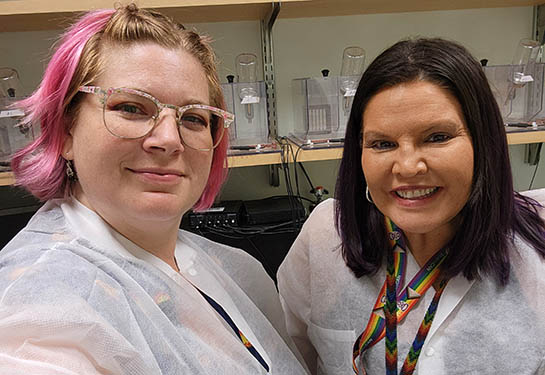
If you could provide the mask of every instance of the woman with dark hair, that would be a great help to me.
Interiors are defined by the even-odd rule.
[[[416,39],[398,42],[375,59],[362,76],[354,100],[346,133],[344,151],[337,182],[336,199],[325,201],[314,210],[278,272],[279,288],[288,328],[312,372],[320,374],[398,374],[545,374],[545,226],[539,215],[542,206],[531,198],[514,192],[506,137],[501,115],[480,64],[460,44],[440,39]]]

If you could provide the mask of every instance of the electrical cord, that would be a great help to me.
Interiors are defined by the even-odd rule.
[[[531,190],[535,179],[540,162],[540,156],[539,158],[540,153],[543,143],[539,143],[537,153],[538,157],[536,165],[534,170],[528,190]]]
[[[296,165],[295,169],[296,171],[295,175],[297,176],[297,165],[300,167],[304,174],[309,185],[310,189],[314,189],[315,187],[310,178],[303,164],[303,163],[297,161],[298,156],[300,151],[303,149],[303,145],[299,145],[297,150],[293,156],[293,150],[291,150],[292,152],[293,160],[295,165]],[[297,190],[297,194],[300,196],[299,186],[296,179]]]
[[[278,141],[282,148],[281,153],[281,163],[284,174],[285,181],[288,200],[292,214],[292,218],[293,228],[296,230],[300,230],[301,226],[301,219],[299,212],[296,208],[298,203],[302,205],[302,201],[295,202],[298,200],[294,194],[293,189],[290,172],[289,163],[286,158],[290,151],[293,152],[291,144],[286,137],[279,137]],[[297,180],[297,176],[295,173],[295,177]],[[297,196],[301,196],[298,193]]]
[[[302,162],[297,162],[304,174],[311,189],[315,188],[315,187],[312,182]]]
[[[315,203],[314,201],[310,199],[303,196],[298,195],[294,195],[294,197],[298,199],[307,201],[311,203]],[[285,195],[277,195],[275,196],[271,196],[266,199],[281,198],[287,196]]]
[[[528,188],[528,190],[531,190],[534,182],[534,180],[536,176],[539,165],[539,162],[538,162],[535,167],[531,180],[530,184]]]
[[[297,195],[300,196],[301,196],[300,191],[298,178],[297,167],[297,158],[299,153],[302,148],[302,145],[301,145],[299,146],[298,147],[297,152],[293,153],[293,148],[290,148],[293,160],[295,172],[295,176]]]
[[[279,224],[264,226],[238,227],[226,225],[222,226],[214,226],[204,225],[199,228],[200,233],[206,231],[227,237],[233,239],[243,239],[250,236],[250,237],[264,234],[293,233],[295,232],[292,228],[288,229],[287,228],[283,229],[281,228],[292,226],[292,221],[287,221]]]
[[[299,162],[298,159],[299,153],[304,149],[304,145],[299,145],[294,153],[294,151],[291,143],[289,143],[289,149],[288,149],[291,154],[294,166],[294,170],[295,182],[297,194],[296,196],[301,204],[302,205],[303,198],[301,194],[298,175],[298,165],[303,173],[308,183],[310,188],[310,192],[314,192],[316,188],[313,183],[302,162]],[[311,203],[310,209],[319,203],[320,199],[316,194],[316,200],[312,201],[307,198],[303,199]]]
[[[245,249],[260,261],[268,274],[274,279],[275,277],[276,271],[273,259],[279,255],[277,254],[270,254],[268,255],[264,252],[255,244],[254,239],[258,238],[258,234],[266,235],[291,234],[292,236],[297,235],[297,232],[290,228],[291,222],[287,222],[272,226],[268,226],[268,228],[275,227],[280,227],[280,225],[287,226],[289,227],[284,230],[264,231],[261,233],[255,233],[250,235],[246,234],[242,235],[234,235],[229,232],[231,228],[211,227],[206,226],[198,230],[199,235],[206,237],[211,234],[221,238],[244,241],[250,246],[248,247],[244,247],[242,242],[237,242],[235,246]]]
[[[247,241],[256,252],[263,260],[262,262],[261,262],[267,273],[271,275],[275,275],[276,272],[274,271],[267,260],[267,257],[263,253],[254,243],[250,237],[246,237]]]
[[[304,145],[300,144],[294,156],[292,151],[293,160],[295,165],[295,170],[297,190],[297,195],[301,196],[298,182],[297,177],[298,173],[297,172],[297,166],[299,166],[303,173],[308,183],[310,188],[310,192],[315,195],[315,201],[310,201],[309,210],[310,211],[320,203],[324,194],[329,194],[329,192],[324,188],[320,186],[315,186],[311,180],[309,175],[306,170],[302,162],[297,161],[298,156],[300,151],[304,149]]]

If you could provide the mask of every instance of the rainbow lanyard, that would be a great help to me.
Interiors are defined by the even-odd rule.
[[[405,271],[407,254],[401,230],[389,219],[385,217],[385,222],[391,249],[387,257],[387,275],[386,280],[378,296],[366,328],[355,342],[353,350],[353,369],[355,374],[359,374],[356,362],[357,357],[385,337],[386,353],[386,375],[397,375],[397,323],[402,321],[413,307],[438,278],[440,273],[439,267],[448,253],[447,249],[443,248],[432,257],[413,278],[402,291],[402,281]],[[413,374],[422,347],[434,317],[441,294],[448,280],[442,280],[429,307],[402,368],[401,375]]]

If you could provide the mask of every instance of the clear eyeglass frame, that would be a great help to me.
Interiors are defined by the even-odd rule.
[[[233,123],[235,118],[234,114],[230,113],[226,111],[215,107],[202,104],[191,104],[183,106],[179,106],[171,104],[164,104],[150,94],[136,89],[128,88],[110,88],[106,90],[98,86],[82,86],[77,90],[80,92],[99,95],[101,103],[103,107],[103,122],[106,129],[114,136],[124,139],[139,139],[148,135],[155,127],[161,111],[165,108],[176,110],[176,118],[179,128],[178,128],[181,141],[186,146],[192,149],[202,151],[211,151],[219,145],[224,135],[226,129]],[[134,137],[124,136],[117,134],[111,130],[106,121],[106,104],[109,97],[113,94],[121,92],[139,96],[149,100],[154,103],[157,108],[156,114],[151,117],[154,123],[145,134]],[[212,147],[202,148],[198,148],[186,143],[182,135],[180,129],[183,126],[180,120],[185,112],[192,109],[200,109],[209,111],[223,120],[223,124],[218,127],[216,137],[213,141]]]

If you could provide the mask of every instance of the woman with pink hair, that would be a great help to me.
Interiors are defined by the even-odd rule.
[[[46,202],[29,223],[0,253],[0,374],[22,373],[57,374],[302,374],[306,372],[290,348],[274,284],[257,261],[245,253],[178,229],[182,216],[187,210],[209,208],[226,176],[227,130],[234,116],[225,111],[213,53],[207,40],[160,14],[131,5],[114,10],[101,10],[85,14],[64,34],[46,70],[41,85],[32,96],[20,103],[27,115],[23,121],[29,126],[41,125],[41,137],[12,157],[12,166],[18,184]]]

